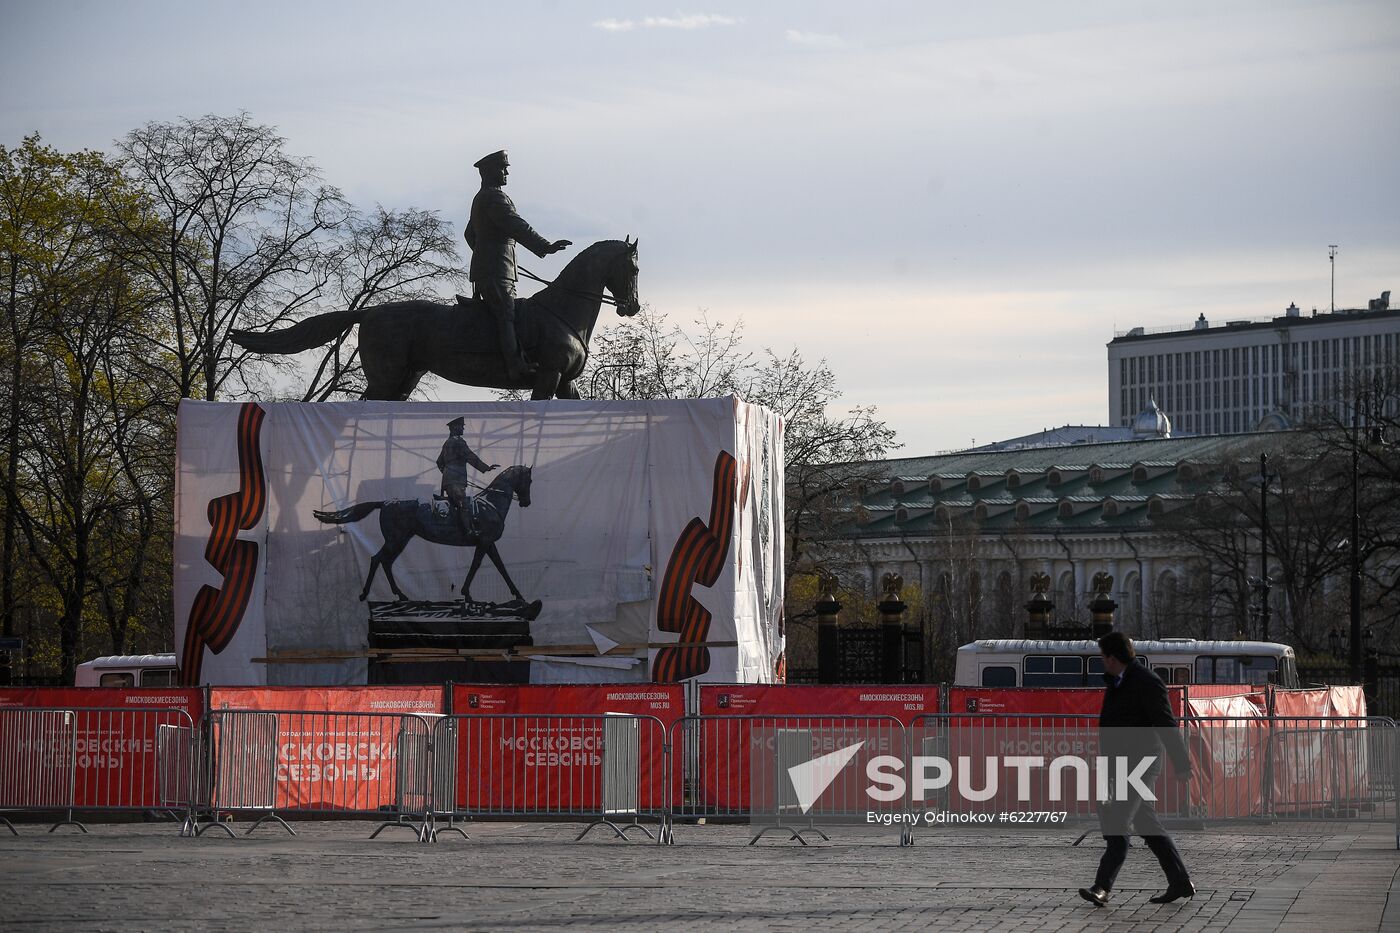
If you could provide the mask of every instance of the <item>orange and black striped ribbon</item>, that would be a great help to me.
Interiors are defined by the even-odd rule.
[[[180,675],[181,685],[199,686],[205,647],[217,654],[230,644],[245,613],[257,573],[258,545],[254,542],[239,540],[237,532],[254,528],[262,517],[266,501],[266,485],[260,450],[260,430],[266,414],[256,403],[245,403],[240,410],[237,428],[240,487],[237,492],[211,500],[207,508],[211,531],[204,558],[224,577],[220,588],[204,585],[193,601],[187,626]]]
[[[691,519],[682,532],[670,556],[660,589],[656,624],[661,632],[678,633],[680,642],[689,644],[705,642],[713,615],[692,595],[692,585],[713,586],[720,576],[727,556],[739,499],[737,487],[737,463],[732,455],[720,451],[715,462],[711,508],[708,525],[698,517]],[[705,673],[710,663],[709,648],[702,646],[658,649],[654,658],[652,672],[654,683],[674,683]]]

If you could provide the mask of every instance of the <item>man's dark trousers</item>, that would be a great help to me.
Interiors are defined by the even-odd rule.
[[[1100,808],[1100,821],[1107,847],[1098,869],[1095,884],[1105,892],[1111,890],[1128,853],[1128,833],[1140,835],[1157,858],[1170,886],[1183,886],[1189,882],[1189,873],[1177,849],[1161,824],[1152,801],[1145,800],[1129,786],[1124,799],[1104,802]],[[1152,788],[1161,769],[1153,768],[1144,774],[1142,781],[1145,786]]]

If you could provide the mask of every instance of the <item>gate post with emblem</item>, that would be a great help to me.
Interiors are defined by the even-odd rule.
[[[902,683],[904,679],[904,643],[903,616],[907,608],[900,596],[903,584],[902,575],[887,572],[882,578],[883,598],[877,607],[880,614],[882,634],[882,682],[888,684]]]

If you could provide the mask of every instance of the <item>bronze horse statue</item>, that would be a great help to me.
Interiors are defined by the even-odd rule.
[[[565,266],[557,279],[535,294],[516,301],[518,343],[538,368],[536,373],[512,381],[497,349],[494,318],[478,300],[464,306],[420,300],[394,302],[313,316],[282,330],[269,332],[233,331],[233,342],[256,353],[291,354],[326,344],[359,323],[359,350],[366,383],[362,399],[406,401],[424,375],[431,372],[456,383],[503,389],[530,390],[532,399],[580,398],[575,384],[587,360],[589,342],[607,289],[614,297],[620,317],[639,313],[637,246],[635,241],[606,240],[587,247]]]
[[[416,499],[407,499],[361,502],[335,512],[312,511],[319,521],[329,524],[345,524],[357,522],[379,509],[383,545],[371,559],[369,571],[359,600],[366,600],[376,573],[381,566],[395,596],[400,600],[407,600],[391,573],[394,561],[415,536],[433,543],[457,547],[476,545],[476,552],[462,587],[463,598],[471,602],[470,586],[485,556],[490,558],[516,599],[525,600],[509,576],[497,550],[496,543],[502,536],[512,499],[517,497],[522,507],[530,506],[531,467],[516,465],[505,469],[482,491],[468,500],[468,507],[474,512],[476,535],[467,535],[455,511],[439,512],[431,503]]]

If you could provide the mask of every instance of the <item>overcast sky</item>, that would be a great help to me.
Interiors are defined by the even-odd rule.
[[[1337,305],[1355,307],[1400,281],[1400,2],[941,2],[640,3],[120,2],[0,0],[0,142],[11,146],[34,130],[59,149],[100,148],[145,121],[243,110],[281,130],[292,153],[312,158],[357,205],[437,209],[460,230],[478,182],[470,163],[498,147],[511,150],[510,192],[523,215],[548,239],[641,238],[641,298],[673,318],[743,319],[751,343],[829,359],[850,404],[876,404],[913,455],[1000,439],[1059,424],[1104,424],[1108,411],[1105,345],[1117,329],[1272,316],[1294,301],[1306,311],[1329,305],[1328,244],[1338,244]],[[530,264],[553,275],[569,254]]]

